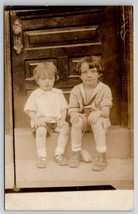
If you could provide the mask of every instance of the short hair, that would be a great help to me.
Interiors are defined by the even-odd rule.
[[[53,72],[55,75],[55,81],[59,79],[58,72],[57,68],[56,67],[53,63],[54,62],[46,62],[42,63],[38,63],[34,69],[33,72],[33,76],[36,82],[39,78],[40,80],[41,75],[47,72],[48,70]]]
[[[97,72],[102,74],[104,70],[104,63],[101,57],[99,56],[98,56],[92,55],[94,56],[89,56],[81,58],[78,62],[77,65],[77,74],[80,75],[81,75],[81,66],[83,63],[87,63],[89,64],[89,68],[94,68],[95,66],[98,70],[99,71]]]

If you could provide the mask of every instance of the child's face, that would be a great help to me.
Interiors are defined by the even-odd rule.
[[[81,78],[83,82],[86,86],[93,87],[95,87],[97,84],[98,79],[101,75],[99,74],[97,69],[96,67],[92,68],[89,68],[89,64],[85,62],[83,64],[82,62],[81,69]]]
[[[55,80],[55,76],[54,72],[50,71],[45,72],[45,71],[41,73],[40,77],[37,81],[37,83],[40,87],[42,90],[47,91],[51,90],[53,87]]]

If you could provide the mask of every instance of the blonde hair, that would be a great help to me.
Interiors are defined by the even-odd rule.
[[[95,66],[98,70],[99,75],[100,74],[103,73],[104,69],[104,63],[100,56],[98,56],[92,55],[94,56],[89,56],[81,58],[78,63],[77,66],[77,74],[80,75],[81,75],[81,66],[83,63],[87,63],[89,64],[89,68],[94,68]]]
[[[33,76],[36,82],[40,79],[41,76],[45,74],[49,71],[53,72],[55,75],[55,81],[59,79],[58,72],[57,68],[56,67],[53,63],[54,62],[46,62],[42,63],[38,63],[36,67],[34,68],[33,72]]]

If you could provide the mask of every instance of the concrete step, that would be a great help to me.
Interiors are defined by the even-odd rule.
[[[108,158],[129,158],[131,155],[131,146],[132,142],[130,140],[130,133],[129,129],[125,128],[122,128],[118,126],[114,126],[109,129],[109,130],[107,134],[107,149],[108,147],[107,154]],[[36,154],[35,139],[32,135],[31,129],[15,129],[15,154],[16,160],[32,160],[36,159]],[[82,140],[82,148],[87,150],[91,154],[94,159],[96,155],[95,141],[94,143],[93,133],[85,133]],[[53,159],[58,135],[57,133],[53,133],[50,137],[47,138],[47,157],[51,159]],[[70,139],[66,150],[66,156],[69,157],[71,153],[71,148]]]
[[[55,163],[54,160],[48,159],[47,163],[47,167],[42,169],[36,167],[36,160],[18,160],[16,163],[16,167],[17,187],[22,188],[55,187],[61,187],[84,186],[89,186],[106,185],[110,185],[117,189],[134,189],[133,176],[133,159],[116,159],[110,158],[108,161],[108,166],[105,170],[100,172],[96,172],[92,171],[93,162],[89,163],[80,162],[79,167],[77,168],[70,168],[67,166],[60,166]]]
[[[32,135],[31,129],[15,129],[15,149],[16,181],[17,187],[21,188],[42,187],[71,186],[76,185],[74,186],[105,185],[111,185],[117,189],[133,189],[133,163],[133,159],[131,156],[131,146],[130,133],[129,129],[113,126],[107,134],[107,142],[108,150],[107,154],[108,160],[108,167],[104,171],[100,172],[94,172],[91,170],[96,154],[95,144],[94,139],[92,133],[86,133],[83,138],[82,143],[82,148],[88,150],[92,157],[92,163],[87,163],[81,162],[77,169],[72,169],[67,166],[61,167],[56,164],[53,159],[56,145],[57,137],[57,133],[53,133],[50,137],[47,138],[47,152],[48,164],[46,169],[38,169],[36,166],[36,157],[35,139]],[[7,137],[5,144],[5,188],[13,188],[14,184],[13,151],[13,141],[12,137]],[[71,151],[70,139],[66,151],[66,157],[70,159]]]

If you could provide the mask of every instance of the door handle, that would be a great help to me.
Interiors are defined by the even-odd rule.
[[[22,39],[22,26],[20,22],[18,21],[20,20],[15,20],[15,22],[13,26],[12,25],[13,33],[13,48],[17,54],[20,54],[23,48]]]

